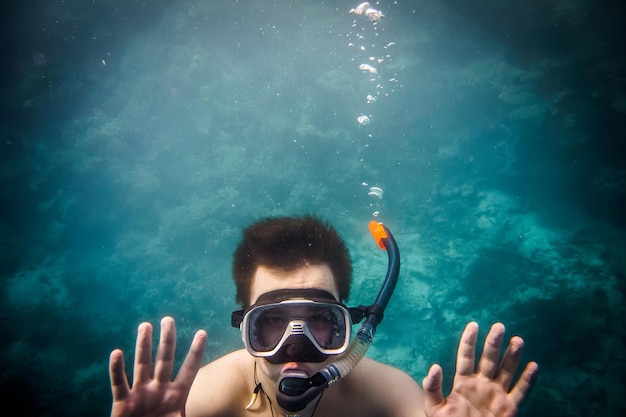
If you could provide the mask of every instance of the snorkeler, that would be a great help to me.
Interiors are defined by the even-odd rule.
[[[518,381],[513,383],[523,347],[522,338],[513,337],[501,359],[500,350],[504,337],[504,325],[495,323],[487,335],[482,356],[475,370],[475,353],[478,325],[472,322],[467,325],[461,337],[457,357],[457,368],[451,393],[445,399],[442,394],[442,369],[434,364],[423,381],[423,389],[406,373],[363,356],[373,337],[395,286],[399,268],[399,254],[391,232],[376,222],[370,226],[376,243],[389,254],[389,266],[382,288],[372,305],[349,308],[342,303],[349,297],[352,269],[346,245],[331,226],[311,216],[265,219],[246,228],[234,255],[233,269],[238,301],[244,308],[232,314],[232,324],[241,329],[245,348],[231,353],[200,368],[207,335],[203,330],[197,331],[187,356],[176,378],[172,380],[176,334],[174,320],[168,316],[162,320],[159,345],[153,369],[151,348],[152,327],[148,322],[139,325],[132,389],[125,374],[122,352],[118,349],[111,352],[110,369],[113,398],[112,417],[135,416],[294,416],[311,417],[355,415],[360,416],[514,416],[533,385],[538,369],[536,362],[527,364]],[[351,339],[351,326],[365,319],[355,336]]]

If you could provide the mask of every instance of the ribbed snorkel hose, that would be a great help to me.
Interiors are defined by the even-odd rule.
[[[390,231],[381,223],[371,221],[369,227],[371,232],[380,248],[387,250],[389,261],[388,268],[385,280],[374,302],[368,309],[367,317],[346,351],[334,362],[328,365],[310,378],[292,377],[285,377],[279,383],[279,391],[277,395],[277,402],[284,409],[290,412],[296,412],[303,409],[325,389],[341,378],[347,375],[365,355],[370,345],[378,325],[382,319],[384,311],[393,293],[398,279],[400,264],[400,259],[398,247]]]

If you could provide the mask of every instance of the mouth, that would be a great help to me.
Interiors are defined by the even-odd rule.
[[[308,367],[298,363],[294,362],[290,362],[283,365],[281,369],[281,375],[284,376],[288,375],[289,376],[295,377],[308,378],[311,371]]]

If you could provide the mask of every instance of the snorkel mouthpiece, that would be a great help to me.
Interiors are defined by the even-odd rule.
[[[368,313],[367,317],[346,351],[333,363],[328,365],[311,377],[298,376],[294,373],[287,371],[279,382],[279,391],[277,395],[277,402],[284,409],[292,413],[302,410],[328,387],[349,373],[364,356],[373,338],[378,324],[382,319],[384,311],[395,288],[399,273],[400,259],[398,247],[390,231],[381,223],[373,221],[369,224],[370,231],[379,247],[387,251],[389,259],[388,269],[385,280],[373,304],[367,308]]]
[[[296,412],[303,409],[325,389],[340,377],[338,369],[331,364],[314,375],[309,378],[290,376],[283,377],[280,382],[279,387],[278,402],[281,407],[291,412]]]

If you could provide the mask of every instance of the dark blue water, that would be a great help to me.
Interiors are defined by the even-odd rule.
[[[29,416],[108,415],[110,404],[107,368],[109,351],[121,346],[131,363],[136,324],[170,314],[178,320],[181,358],[196,328],[209,332],[207,362],[243,345],[237,331],[229,327],[229,312],[236,308],[230,274],[231,255],[242,227],[262,216],[313,213],[332,221],[348,241],[356,268],[352,304],[368,303],[374,297],[386,268],[386,257],[368,236],[367,223],[372,217],[384,221],[396,235],[403,261],[401,280],[369,355],[401,368],[420,381],[433,361],[443,364],[446,387],[450,387],[458,336],[467,320],[478,320],[483,335],[493,321],[504,321],[510,335],[521,334],[528,344],[523,359],[540,362],[541,377],[521,413],[526,416],[622,416],[626,369],[624,303],[626,264],[626,136],[625,5],[618,1],[382,1],[378,6],[386,16],[378,23],[347,13],[358,1],[89,1],[3,3],[1,49],[0,236],[1,317],[0,376],[2,398]],[[362,63],[374,66],[376,73],[358,69]],[[359,124],[358,116],[368,116],[370,124]]]

